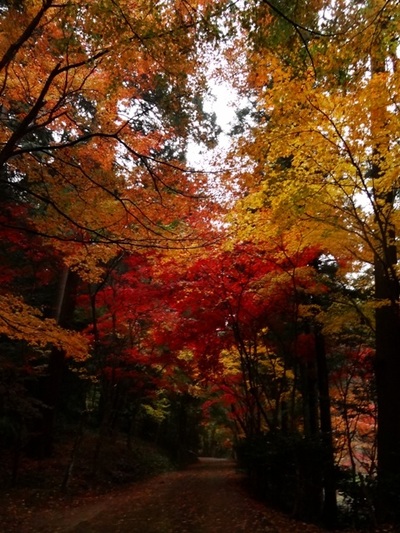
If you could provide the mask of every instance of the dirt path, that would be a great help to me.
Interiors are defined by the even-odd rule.
[[[164,474],[153,479],[101,498],[94,503],[59,509],[42,511],[39,516],[31,516],[18,525],[19,533],[180,533],[291,533],[296,531],[317,533],[320,529],[303,524],[299,524],[267,509],[260,503],[252,499],[243,488],[242,477],[235,469],[234,463],[222,460],[203,459],[188,470]]]

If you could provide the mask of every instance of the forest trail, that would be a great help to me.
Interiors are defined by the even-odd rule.
[[[266,507],[249,496],[243,484],[243,475],[235,470],[235,465],[232,461],[204,458],[187,470],[167,473],[102,497],[91,503],[85,503],[60,509],[49,509],[31,516],[18,525],[18,533],[194,533],[291,533],[298,532],[317,533],[323,530],[311,525],[298,523]]]

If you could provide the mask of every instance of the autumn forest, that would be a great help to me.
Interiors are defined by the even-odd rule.
[[[58,491],[72,491],[83,457],[88,479],[97,479],[113,442],[138,458],[138,448],[163,450],[166,460],[180,468],[199,455],[235,458],[263,500],[300,519],[333,527],[400,522],[400,273],[397,256],[400,215],[400,6],[398,0],[155,0],[20,0],[1,0],[0,5],[0,411],[1,491],[24,485],[31,467],[61,456],[62,468],[56,480]],[[233,93],[236,112],[224,144],[218,120],[218,101],[210,105],[217,84]],[[205,157],[194,165],[190,150],[193,146]]]

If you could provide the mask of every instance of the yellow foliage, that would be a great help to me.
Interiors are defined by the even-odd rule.
[[[24,303],[22,299],[11,295],[4,294],[0,296],[0,334],[7,336],[10,339],[19,340],[23,340],[33,347],[45,348],[51,345],[65,351],[66,356],[78,361],[85,360],[89,355],[89,347],[88,342],[81,334],[60,328],[53,319],[44,318],[38,309],[32,307]]]
[[[307,246],[313,243],[336,256],[351,255],[358,261],[373,262],[375,255],[382,255],[381,243],[387,241],[389,229],[398,235],[400,230],[400,219],[398,210],[389,199],[399,187],[400,146],[398,140],[400,129],[400,117],[396,107],[400,84],[398,61],[391,44],[399,23],[394,1],[381,5],[375,1],[361,16],[357,10],[349,10],[349,17],[354,16],[353,25],[346,25],[346,31],[331,38],[308,43],[314,68],[296,70],[296,65],[282,59],[279,50],[268,48],[249,52],[248,84],[256,91],[258,110],[262,118],[237,143],[235,150],[253,164],[253,173],[243,172],[243,184],[247,196],[238,202],[229,218],[235,229],[235,236],[240,240],[275,243],[282,237]],[[378,54],[386,58],[387,64],[376,68]],[[374,164],[379,168],[379,178],[371,172]],[[381,50],[375,51],[379,39]],[[241,50],[247,50],[244,41]],[[235,177],[240,180],[240,170]]]

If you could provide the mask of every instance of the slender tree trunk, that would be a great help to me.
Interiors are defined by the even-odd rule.
[[[305,363],[301,368],[302,374],[302,387],[301,385],[303,399],[304,421],[304,432],[307,437],[317,436],[319,429],[319,417],[318,406],[317,383],[317,375],[316,362],[313,360]]]
[[[294,514],[301,519],[313,521],[321,519],[321,511],[323,498],[322,473],[319,463],[304,451],[297,461],[297,491],[294,509]],[[317,363],[314,358],[302,365],[302,390],[304,414],[304,435],[307,441],[313,446],[319,437],[319,416],[317,372]]]
[[[84,431],[85,419],[87,414],[86,412],[82,412],[80,421],[74,443],[68,464],[66,468],[61,486],[61,492],[67,492],[72,476],[76,461],[80,451],[82,444],[84,436]]]
[[[335,469],[333,439],[332,441],[332,427],[330,397],[329,384],[329,375],[324,338],[318,326],[317,325],[315,333],[316,357],[317,361],[320,417],[320,429],[326,455],[323,476],[324,491],[323,516],[324,524],[328,527],[332,527],[336,524],[337,516],[336,481]]]
[[[13,487],[16,486],[17,482],[20,464],[21,455],[23,444],[23,439],[22,435],[23,431],[23,426],[24,422],[22,417],[18,417],[17,433],[16,437],[14,441],[14,445],[12,465],[11,480],[11,484]]]

